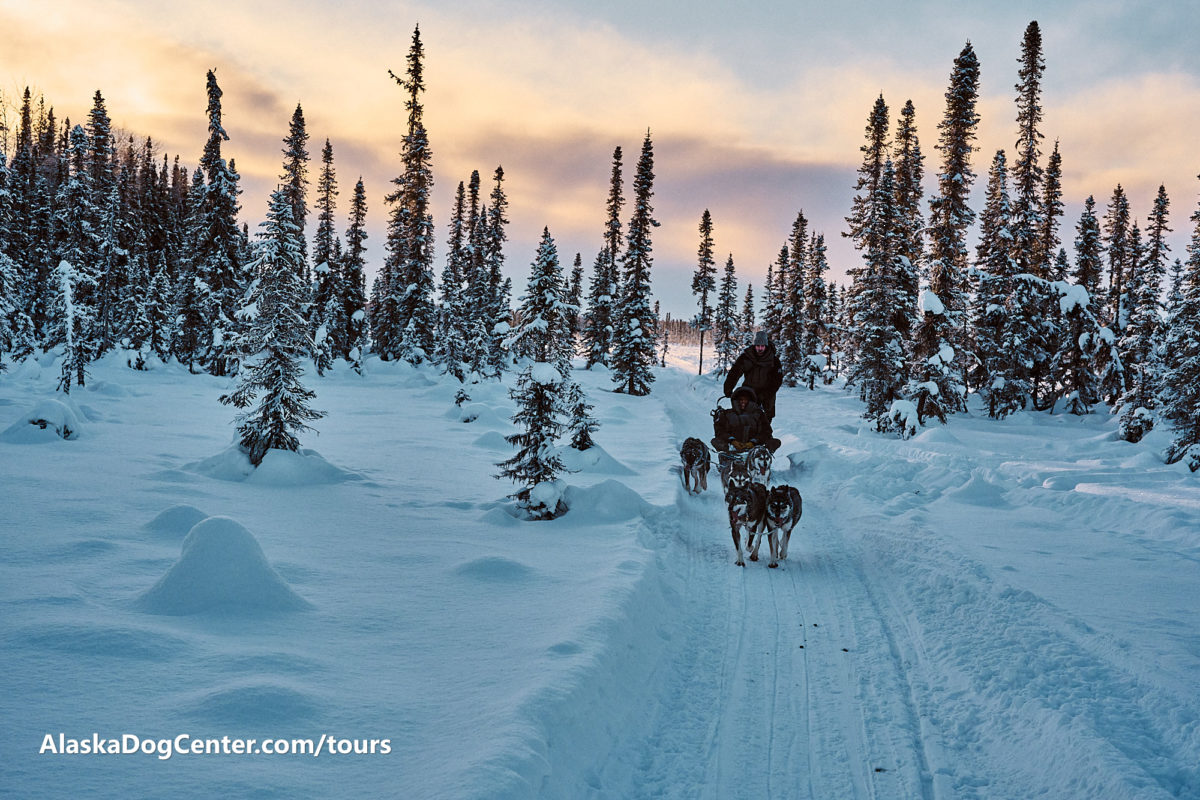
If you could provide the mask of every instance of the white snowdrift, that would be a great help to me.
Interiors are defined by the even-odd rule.
[[[136,606],[150,613],[168,615],[185,615],[210,613],[249,615],[306,609],[311,605],[294,592],[282,577],[271,567],[255,537],[243,526],[228,517],[209,517],[193,527],[184,540],[180,559],[157,583],[138,598]]]
[[[58,440],[72,440],[80,438],[82,427],[80,416],[67,403],[56,399],[47,399],[40,402],[0,434],[0,441],[18,444],[35,444],[51,442]]]
[[[246,453],[236,444],[216,455],[187,465],[183,469],[214,479],[264,486],[287,487],[333,484],[345,481],[361,480],[361,476],[331,464],[315,451],[303,448],[296,452],[275,449],[269,450],[257,469],[251,463]]]

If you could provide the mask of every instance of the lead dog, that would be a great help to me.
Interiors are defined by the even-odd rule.
[[[771,553],[771,560],[768,566],[773,568],[778,566],[778,560],[786,560],[791,533],[802,516],[802,498],[797,488],[787,485],[781,485],[771,489],[765,499],[762,526],[766,531]],[[758,546],[752,554],[753,559]]]
[[[699,439],[694,437],[689,437],[683,443],[680,453],[682,465],[681,476],[685,490],[690,494],[696,494],[707,489],[707,476],[711,466],[711,456],[707,445]]]
[[[740,481],[729,486],[726,497],[732,538],[737,555],[736,565],[745,567],[741,535],[745,534],[748,547],[755,533],[761,533],[763,517],[767,495],[765,487],[760,484]],[[751,560],[757,560],[756,548],[751,554]]]
[[[746,464],[753,481],[764,485],[770,484],[773,455],[767,447],[758,444],[748,452],[746,458]]]

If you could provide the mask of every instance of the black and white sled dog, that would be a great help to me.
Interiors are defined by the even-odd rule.
[[[733,481],[733,474],[726,495],[731,533],[737,556],[736,565],[745,567],[742,543],[743,534],[748,547],[754,536],[761,533],[767,495],[767,490],[763,485],[744,480]],[[751,553],[751,560],[757,560],[757,546]]]
[[[766,485],[770,482],[773,459],[773,455],[767,447],[759,445],[749,450],[746,457],[746,464],[753,482]]]
[[[802,498],[797,488],[787,485],[781,485],[771,489],[765,498],[761,529],[765,532],[768,539],[771,559],[768,566],[774,568],[778,566],[778,560],[786,560],[791,533],[802,516]],[[752,551],[752,561],[757,553],[757,542]]]
[[[708,446],[698,438],[690,437],[684,441],[680,453],[682,465],[681,476],[685,490],[690,494],[696,494],[707,489],[707,478],[711,465],[711,456]]]
[[[748,486],[753,483],[747,466],[744,460],[732,458],[722,458],[720,466],[720,476],[727,501],[734,487]]]

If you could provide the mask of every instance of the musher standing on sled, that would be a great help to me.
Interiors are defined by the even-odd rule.
[[[768,422],[774,418],[776,394],[783,381],[782,367],[774,346],[765,331],[759,331],[755,335],[752,345],[746,348],[734,362],[725,380],[723,388],[725,396],[731,397],[739,378],[744,377],[743,386],[753,389],[758,402],[765,412]]]

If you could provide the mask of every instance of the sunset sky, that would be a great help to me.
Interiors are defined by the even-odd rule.
[[[389,181],[397,175],[405,120],[402,94],[387,72],[402,73],[414,25],[419,23],[426,52],[426,120],[433,153],[439,272],[454,188],[477,168],[486,180],[503,164],[511,206],[509,272],[520,295],[542,226],[549,226],[566,268],[579,251],[588,271],[600,246],[611,154],[617,144],[624,148],[627,194],[646,129],[656,145],[654,293],[675,317],[696,313],[690,289],[701,213],[711,209],[720,264],[732,251],[743,295],[747,280],[758,289],[800,209],[826,237],[835,280],[859,257],[842,238],[868,113],[881,92],[894,120],[907,99],[914,100],[930,192],[935,186],[937,129],[953,60],[969,38],[981,62],[979,151],[974,161],[981,185],[996,148],[1012,149],[1016,136],[1014,92],[1022,33],[1037,18],[1044,37],[1045,152],[1061,140],[1067,210],[1062,233],[1069,244],[1086,195],[1105,206],[1117,182],[1124,184],[1143,226],[1158,184],[1165,184],[1171,200],[1172,257],[1183,257],[1200,186],[1200,53],[1193,39],[1200,28],[1200,5],[1186,0],[1149,3],[1108,0],[1003,3],[939,0],[875,3],[778,0],[757,3],[548,0],[406,2],[143,2],[139,0],[0,0],[0,90],[10,125],[25,85],[44,95],[59,117],[82,123],[98,88],[115,125],[142,141],[147,134],[190,168],[198,162],[206,136],[205,71],[214,68],[224,94],[225,155],[235,158],[243,180],[243,219],[256,226],[281,169],[282,141],[297,101],[304,107],[314,183],[323,141],[332,140],[340,189],[338,228],[344,231],[350,191],[360,174],[368,191],[371,268],[382,262]]]

